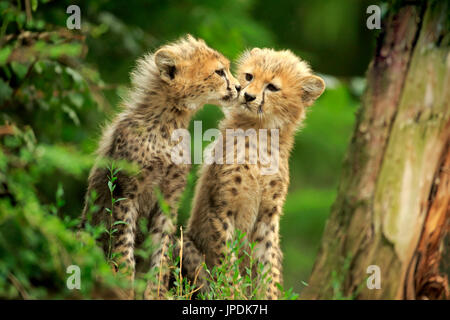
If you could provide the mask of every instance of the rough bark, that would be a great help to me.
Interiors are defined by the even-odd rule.
[[[448,279],[442,270],[443,258],[448,258],[448,241],[444,241],[449,228],[450,212],[450,108],[449,1],[407,2],[390,9],[378,40],[375,55],[367,73],[367,88],[358,115],[355,129],[346,158],[337,197],[325,229],[319,253],[308,286],[300,296],[305,299],[337,298],[380,299],[449,298]],[[381,271],[381,289],[367,289],[366,282],[368,276],[367,267],[371,265],[378,265]]]

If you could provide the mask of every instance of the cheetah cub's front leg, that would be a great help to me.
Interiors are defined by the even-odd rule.
[[[277,188],[276,183],[277,180],[271,180],[273,185],[264,190],[262,200],[256,221],[251,236],[251,241],[255,243],[253,254],[256,278],[257,283],[262,283],[267,285],[264,289],[266,299],[275,299],[279,297],[279,290],[276,283],[283,285],[282,270],[282,253],[280,249],[279,236],[279,220],[282,214],[281,210],[285,192],[283,187]],[[263,271],[257,273],[259,265],[263,265]]]
[[[151,258],[151,268],[158,268],[157,278],[148,282],[144,295],[144,299],[161,298],[166,296],[169,285],[171,261],[170,250],[173,250],[172,255],[172,259],[176,253],[173,247],[175,243],[174,235],[176,231],[176,220],[179,200],[186,183],[186,166],[170,166],[167,173],[163,179],[161,193],[164,200],[168,205],[168,212],[159,209],[152,218],[152,225],[150,232],[153,244],[158,244]]]

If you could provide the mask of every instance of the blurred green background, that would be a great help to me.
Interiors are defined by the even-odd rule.
[[[11,210],[21,201],[21,191],[28,187],[43,215],[49,211],[64,221],[79,217],[91,162],[86,157],[95,151],[102,125],[114,116],[121,96],[129,83],[129,74],[139,56],[187,33],[203,38],[208,44],[233,60],[245,49],[257,46],[291,50],[310,63],[313,69],[326,79],[327,90],[311,109],[303,127],[298,133],[290,161],[291,184],[281,224],[285,287],[300,292],[308,280],[320,242],[325,223],[335,196],[342,161],[352,132],[360,97],[364,88],[364,76],[374,48],[376,32],[366,29],[366,9],[372,2],[364,0],[318,0],[314,1],[276,0],[196,0],[58,1],[0,1],[1,18],[0,83],[0,125],[12,124],[20,130],[21,135],[1,137],[0,170],[0,209]],[[68,15],[65,8],[76,3],[81,9],[81,31],[69,31],[76,35],[86,35],[85,40],[69,39],[65,34],[50,40],[20,40],[19,35],[26,31],[39,32],[64,30]],[[206,106],[194,119],[203,121],[203,130],[216,126],[223,114],[217,106]],[[180,209],[180,224],[184,224],[189,214],[196,176],[194,167]],[[38,55],[14,54],[21,47],[34,46]],[[13,154],[30,165],[18,170],[13,164]],[[27,13],[27,2],[31,5],[31,20]],[[28,140],[39,149],[30,148]],[[24,179],[24,171],[32,178]],[[4,39],[11,34],[13,39]],[[33,137],[27,140],[27,133]]]

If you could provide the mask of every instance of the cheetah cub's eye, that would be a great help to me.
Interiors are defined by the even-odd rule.
[[[224,69],[218,69],[220,70],[216,70],[215,73],[222,77],[226,76],[225,75]]]
[[[268,83],[267,89],[273,92],[279,91],[280,89],[275,86],[274,85],[270,83],[269,85]]]
[[[253,79],[253,75],[248,73],[245,74],[245,78],[247,81],[251,81]]]

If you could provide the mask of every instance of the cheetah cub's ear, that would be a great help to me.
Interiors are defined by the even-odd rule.
[[[168,83],[175,78],[176,70],[177,72],[176,67],[175,58],[173,54],[173,53],[166,49],[161,49],[156,52],[154,57],[155,63],[159,70],[162,80],[163,80]]]
[[[311,106],[318,97],[324,92],[325,88],[325,83],[323,79],[319,77],[314,75],[309,75],[311,76],[307,76],[301,80],[302,93],[301,97],[303,102],[305,106]]]

